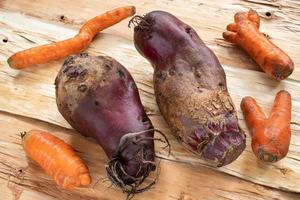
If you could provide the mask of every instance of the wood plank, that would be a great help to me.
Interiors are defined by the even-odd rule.
[[[69,130],[47,123],[31,119],[2,112],[0,112],[0,128],[3,132],[0,143],[0,188],[2,199],[11,200],[18,200],[41,199],[50,200],[54,199],[67,200],[71,199],[75,200],[86,199],[103,199],[107,200],[114,199],[122,199],[126,196],[115,187],[109,188],[109,182],[100,182],[95,186],[97,180],[106,177],[105,164],[107,161],[105,154],[96,142],[89,138],[85,138],[74,131]],[[300,194],[295,194],[283,192],[254,184],[229,175],[212,170],[205,167],[193,166],[181,163],[162,160],[160,163],[160,177],[156,185],[151,190],[135,196],[136,200],[146,200],[157,199],[172,200],[176,199],[181,200],[267,200],[273,199],[290,200],[294,200],[300,198]],[[73,146],[88,165],[93,181],[89,187],[75,189],[71,191],[58,188],[52,180],[32,161],[28,160],[22,148],[22,142],[19,132],[31,129],[40,129],[49,131]]]
[[[32,1],[28,7],[28,2],[22,1],[13,4],[8,1],[2,1],[1,7],[7,10],[21,11],[30,15],[36,15],[32,18],[2,10],[0,17],[1,26],[0,35],[9,39],[0,51],[1,65],[0,69],[1,77],[0,99],[1,109],[6,111],[39,119],[64,126],[69,127],[57,111],[55,103],[53,81],[62,62],[56,62],[45,65],[40,68],[30,69],[23,72],[14,71],[8,68],[4,60],[13,52],[32,46],[70,37],[75,34],[81,19],[86,19],[98,13],[94,8],[99,1],[89,1],[88,5],[83,5],[78,2],[70,5],[63,1],[63,5],[70,6],[68,19],[70,24],[49,24],[49,21],[54,22],[58,19],[56,14],[50,17],[46,14],[51,6],[51,13],[62,12],[62,2],[54,1],[48,2],[39,0],[39,5]],[[242,96],[251,95],[257,98],[267,111],[277,90],[285,88],[292,92],[294,109],[293,116],[293,132],[291,148],[287,158],[276,164],[268,165],[257,162],[249,147],[250,139],[248,135],[248,147],[242,156],[234,163],[218,170],[262,184],[278,188],[299,192],[299,107],[299,84],[297,72],[289,79],[280,83],[266,79],[264,74],[226,66],[229,88],[236,105],[238,105]],[[173,147],[173,156],[169,159],[190,163],[204,164],[203,162],[181,148],[170,134],[166,125],[160,115],[154,99],[152,85],[152,69],[148,63],[138,55],[133,46],[131,40],[132,30],[125,29],[126,22],[123,22],[101,34],[93,44],[89,51],[94,53],[112,55],[129,69],[136,80],[141,93],[143,102],[155,126],[167,133]],[[158,5],[146,1],[137,4],[139,10],[145,12],[157,8],[178,11],[174,13],[194,26],[212,48],[221,55],[227,51],[224,47],[209,43],[211,38],[217,37],[225,23],[213,23],[215,15],[221,12],[229,22],[232,20],[229,13],[251,5],[244,1],[235,4],[231,1],[224,5],[232,5],[233,9],[227,7],[223,9],[215,10],[214,2],[206,2],[202,4],[204,12],[196,12],[198,8],[198,3],[191,1],[188,7],[179,11],[177,7],[183,8],[183,2],[179,1],[170,2],[164,1]],[[276,13],[284,12],[285,19],[292,23],[297,22],[297,9],[300,5],[295,1],[287,1],[287,5],[278,10],[280,1],[266,8],[276,9]],[[297,53],[299,37],[286,37],[274,31],[279,39],[285,38],[284,44],[287,48],[291,47],[291,53]],[[102,11],[117,6],[117,1],[111,1],[103,4]],[[235,58],[233,65],[242,66],[246,63]],[[206,23],[207,16],[214,11],[219,11]],[[192,18],[185,16],[191,8],[193,12]],[[261,11],[266,10],[259,4],[253,4],[258,7]],[[198,25],[198,21],[205,21],[205,26]],[[272,21],[270,30],[277,30]],[[239,113],[242,125],[245,128],[240,111]],[[222,63],[232,63],[224,60],[220,56]],[[91,12],[76,12],[83,9]],[[239,52],[237,57],[243,57]],[[223,49],[219,52],[216,47]],[[299,30],[296,23],[295,28]],[[217,27],[210,27],[212,24]],[[252,88],[246,91],[245,88]]]
[[[14,4],[9,0],[3,0],[0,7],[6,10],[15,11],[30,15],[46,21],[74,28],[78,28],[80,24],[86,20],[107,10],[123,5],[127,5],[131,4],[137,6],[137,13],[142,15],[153,10],[165,10],[174,14],[187,23],[194,27],[206,44],[212,48],[222,63],[231,66],[256,70],[260,70],[258,66],[241,50],[222,39],[222,33],[227,25],[233,21],[233,16],[237,11],[246,10],[250,8],[256,9],[259,13],[262,19],[261,26],[261,31],[265,32],[271,39],[276,44],[288,53],[294,61],[296,69],[290,77],[294,79],[300,80],[300,68],[296,66],[300,65],[300,58],[297,53],[300,52],[300,23],[300,5],[298,0],[278,0],[274,1],[258,0],[224,0],[220,4],[218,0],[204,0],[200,1],[196,0],[166,0],[156,1],[148,0],[138,1],[130,0],[116,1],[90,0],[86,1],[74,0],[73,1],[61,0],[54,1],[44,0],[34,1],[14,0]],[[125,27],[123,22],[105,31],[110,34],[117,35],[131,39],[133,31]],[[271,16],[267,17],[265,12],[270,12]],[[59,19],[63,14],[64,20]]]
[[[42,120],[68,128],[70,127],[57,111],[55,100],[54,78],[61,65],[62,61],[54,62],[41,66],[22,71],[17,71],[9,68],[5,62],[5,60],[10,53],[18,49],[57,40],[74,34],[75,30],[62,26],[46,23],[31,17],[27,17],[17,13],[7,12],[2,10],[0,13],[0,22],[1,26],[0,35],[12,38],[10,43],[5,44],[1,51],[0,82],[0,110],[9,112]],[[290,151],[287,158],[275,164],[266,164],[257,161],[250,148],[250,137],[248,133],[247,144],[247,148],[240,158],[230,165],[217,169],[232,175],[261,184],[290,191],[300,192],[300,131],[300,82],[296,80],[290,79],[278,83],[267,78],[263,73],[224,65],[227,76],[229,89],[239,113],[238,113],[242,127],[246,130],[242,115],[238,106],[242,97],[248,95],[255,97],[262,106],[268,111],[273,101],[274,96],[279,89],[286,89],[291,92],[293,97],[292,136]],[[155,127],[165,132],[172,144],[172,156],[168,159],[187,163],[208,165],[196,157],[182,148],[170,133],[166,124],[160,114],[154,98],[152,83],[152,68],[136,51],[132,43],[131,39],[106,32],[97,37],[89,50],[90,53],[99,54],[112,55],[126,67],[132,74],[138,85],[143,103]],[[126,22],[121,23],[125,28]],[[7,19],[14,19],[13,21]]]

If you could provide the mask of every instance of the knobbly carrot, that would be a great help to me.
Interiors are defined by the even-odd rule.
[[[32,130],[22,135],[23,141],[23,146],[29,158],[37,162],[45,172],[53,178],[57,184],[63,188],[67,189],[71,189],[80,185],[85,186],[90,184],[91,180],[87,166],[83,162],[77,155],[72,147],[63,141],[49,133],[43,131],[37,130]]]
[[[55,60],[61,59],[69,55],[73,54],[77,54],[87,48],[96,34],[101,31],[117,23],[126,18],[135,14],[135,6],[125,6],[107,12],[101,15],[95,17],[85,23],[81,28],[78,34],[73,38],[58,42],[54,43],[31,48],[29,49],[18,52],[10,57],[9,57],[7,61],[10,67],[17,69],[22,69],[33,65],[46,63]]]
[[[250,9],[249,12],[239,12],[235,14],[234,19],[235,23],[229,24],[227,27],[227,31],[223,33],[224,39],[230,42],[235,43],[247,52],[266,73],[266,74],[275,79],[280,80],[287,78],[293,71],[294,67],[294,64],[290,57],[282,50],[274,44],[263,34],[259,30],[260,23],[260,19],[256,11]]]
[[[241,108],[244,114],[246,122],[252,134],[252,147],[253,151],[258,158],[264,161],[271,162],[275,162],[285,157],[288,151],[290,142],[291,132],[290,128],[291,114],[291,96],[287,91],[283,90],[277,93],[272,109],[268,118],[267,118],[262,110],[256,102],[252,97],[244,97],[241,103]]]

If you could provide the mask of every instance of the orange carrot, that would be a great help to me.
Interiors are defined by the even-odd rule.
[[[90,184],[91,180],[88,169],[81,159],[77,155],[72,147],[63,141],[49,133],[43,131],[37,130],[32,130],[22,135],[23,141],[23,146],[26,152],[28,157],[37,162],[45,172],[53,178],[57,184],[63,188],[67,189],[71,189],[81,185],[85,186]]]
[[[135,6],[125,6],[107,12],[101,15],[95,17],[85,23],[81,28],[78,34],[73,38],[58,42],[54,43],[31,48],[29,49],[18,52],[10,57],[9,57],[7,61],[10,67],[17,69],[21,69],[33,65],[46,63],[50,61],[61,59],[69,55],[73,54],[77,54],[86,49],[89,45],[96,34],[101,31],[117,23],[126,18],[135,14]]]
[[[241,108],[244,114],[246,122],[252,134],[252,149],[256,156],[261,160],[271,162],[275,162],[285,157],[288,151],[290,142],[291,132],[290,128],[291,114],[291,96],[287,91],[283,90],[277,93],[269,118],[266,117],[264,113],[256,102],[252,97],[244,97],[241,103]]]
[[[235,14],[234,19],[235,23],[229,24],[227,27],[227,31],[223,33],[224,39],[230,42],[235,43],[247,52],[266,73],[266,74],[275,79],[280,80],[287,78],[293,71],[294,67],[294,64],[290,57],[282,50],[274,44],[263,34],[259,30],[260,23],[260,19],[256,11],[250,9],[249,13],[243,12],[239,12]]]

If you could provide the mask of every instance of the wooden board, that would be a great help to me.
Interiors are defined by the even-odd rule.
[[[106,177],[105,166],[107,160],[105,154],[99,146],[94,140],[85,138],[75,132],[47,123],[6,113],[0,112],[0,129],[5,131],[1,138],[0,145],[0,183],[1,199],[6,200],[25,200],[40,199],[51,200],[55,199],[64,200],[80,200],[84,199],[89,200],[103,199],[107,200],[120,199],[125,199],[126,195],[121,193],[119,190],[113,187],[109,189],[110,183],[104,182]],[[160,163],[160,177],[155,187],[148,191],[138,195],[133,199],[140,200],[151,200],[155,199],[174,200],[214,200],[218,199],[223,200],[247,200],[254,199],[263,200],[278,199],[293,200],[300,198],[300,194],[295,194],[284,192],[258,185],[203,167],[170,161],[163,159]],[[58,188],[52,180],[34,163],[28,160],[22,148],[22,143],[19,130],[38,129],[47,130],[72,145],[87,164],[90,170],[93,181],[90,187],[69,191]]]
[[[158,8],[171,12],[194,27],[206,43],[215,51],[226,71],[229,90],[236,106],[242,127],[247,131],[239,108],[239,104],[242,97],[248,95],[255,97],[265,110],[269,112],[275,93],[281,89],[286,89],[293,94],[292,140],[288,157],[275,164],[267,164],[257,161],[250,148],[250,137],[248,133],[247,142],[247,148],[239,159],[230,165],[215,170],[223,172],[257,183],[279,189],[296,192],[300,192],[300,67],[300,58],[296,56],[300,51],[300,24],[300,4],[298,0],[280,1],[242,1],[226,0],[221,4],[216,1],[171,1],[127,1],[122,1],[122,5],[135,3],[139,15]],[[119,1],[102,1],[98,0],[80,1],[48,1],[44,0],[32,1],[14,0],[14,4],[8,1],[0,1],[0,38],[6,38],[9,42],[1,44],[0,55],[0,110],[31,118],[37,119],[68,128],[70,127],[57,111],[55,100],[54,79],[63,61],[58,61],[21,71],[11,70],[6,63],[7,57],[18,50],[67,38],[75,35],[80,25],[86,20],[93,16],[120,5]],[[143,103],[155,127],[166,133],[172,144],[172,157],[165,158],[164,152],[158,151],[159,155],[170,161],[182,162],[195,166],[200,169],[205,163],[181,147],[170,133],[167,126],[161,116],[154,99],[152,83],[152,68],[149,63],[138,54],[133,46],[132,37],[133,30],[127,28],[127,20],[103,32],[97,36],[88,51],[94,54],[103,54],[112,56],[122,63],[132,74],[138,85]],[[262,30],[270,36],[273,42],[282,47],[293,58],[296,68],[290,78],[280,83],[269,79],[263,74],[245,53],[221,39],[221,35],[226,25],[232,21],[234,13],[239,10],[245,10],[251,7],[258,10],[263,18],[262,23]],[[264,17],[266,12],[272,12],[271,18]],[[220,176],[220,172],[215,172],[216,176]]]

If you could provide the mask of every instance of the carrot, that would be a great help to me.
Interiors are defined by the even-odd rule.
[[[230,42],[235,43],[247,52],[266,73],[266,74],[275,79],[280,80],[287,78],[293,71],[294,67],[294,64],[290,57],[282,50],[270,41],[264,34],[259,31],[260,19],[256,11],[250,9],[248,13],[244,12],[239,12],[235,14],[234,19],[235,23],[229,24],[227,27],[227,31],[223,33],[224,39]]]
[[[81,28],[78,34],[73,38],[58,42],[35,47],[25,50],[16,53],[10,57],[9,57],[7,61],[10,67],[17,69],[22,69],[32,65],[41,64],[49,62],[55,60],[61,59],[72,54],[77,54],[86,49],[89,45],[96,34],[101,31],[115,24],[128,17],[133,15],[135,12],[135,6],[125,6],[107,12],[101,15],[95,17],[86,22]]]
[[[241,103],[241,108],[244,114],[246,122],[252,134],[252,147],[253,151],[258,158],[264,161],[271,162],[275,162],[285,157],[288,152],[291,134],[290,126],[291,116],[291,96],[287,91],[283,90],[277,93],[272,109],[268,118],[267,118],[262,110],[256,102],[252,97],[244,97]]]
[[[85,186],[90,184],[91,180],[88,169],[81,159],[76,154],[73,148],[58,138],[46,132],[38,130],[32,130],[28,132],[23,134],[22,133],[24,151],[25,150],[28,157],[37,162],[41,167],[48,175],[52,176],[56,183],[60,186],[65,189],[71,189],[77,186],[81,185]]]

